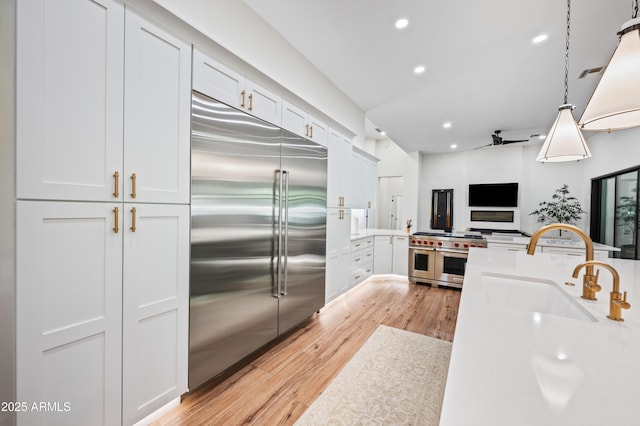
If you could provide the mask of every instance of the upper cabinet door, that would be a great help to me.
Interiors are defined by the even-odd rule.
[[[328,171],[327,194],[327,203],[328,207],[351,207],[351,182],[352,178],[351,173],[352,145],[349,139],[335,130],[330,129],[328,139]]]
[[[281,126],[286,130],[290,131],[300,136],[306,137],[309,133],[304,131],[308,128],[308,117],[306,112],[283,99],[282,106],[282,122]]]
[[[250,80],[246,80],[244,107],[246,111],[255,116],[271,123],[279,125],[281,123],[282,111],[282,101],[279,96],[269,91]]]
[[[190,122],[191,76],[191,49],[189,45],[148,22],[128,9],[126,15],[124,121],[124,170],[125,192],[124,201],[170,203],[188,203],[190,183]]]
[[[20,0],[17,5],[17,197],[23,199],[50,199],[107,201],[121,198],[121,187],[116,191],[114,173],[122,174],[123,78],[124,9],[121,4],[108,0],[55,1],[55,6],[48,0]]]
[[[312,116],[309,116],[308,121],[308,133],[307,138],[313,141],[326,147],[327,146],[327,142],[329,130],[328,126],[323,122]]]
[[[246,94],[241,94],[245,89],[245,78],[240,74],[210,58],[195,48],[193,54],[193,89],[212,98],[236,108],[240,106],[243,96],[246,100]]]

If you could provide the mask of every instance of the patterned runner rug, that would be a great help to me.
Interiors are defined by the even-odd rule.
[[[295,424],[299,426],[324,425],[438,425],[451,350],[451,343],[426,336],[382,325],[380,325],[325,390],[302,415]]]

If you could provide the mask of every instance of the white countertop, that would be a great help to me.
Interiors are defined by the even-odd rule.
[[[541,237],[538,241],[537,246],[546,247],[576,248],[580,249],[585,247],[583,240],[571,240],[556,238],[547,238]],[[516,244],[521,245],[525,245],[529,243],[530,239],[529,237],[519,236],[497,235],[487,235],[486,238],[489,243]],[[620,248],[606,245],[598,243],[594,243],[594,250],[616,251],[620,251]]]
[[[372,236],[406,236],[410,235],[401,230],[369,228],[368,228],[359,233],[351,234],[351,240],[355,240]]]
[[[582,260],[560,255],[540,253],[531,257],[523,252],[472,248],[469,256],[456,327],[440,425],[445,426],[488,425],[625,425],[640,424],[636,405],[640,396],[640,261],[606,259],[620,274],[620,291],[628,291],[629,310],[622,310],[623,323],[607,319],[612,281],[610,272],[602,268],[599,281],[602,287],[595,302],[581,299],[583,268],[578,279],[571,278],[574,267]],[[596,317],[596,323],[529,311],[487,301],[482,281],[482,274],[493,273],[553,280],[576,301]],[[567,281],[577,284],[573,287],[563,285]]]

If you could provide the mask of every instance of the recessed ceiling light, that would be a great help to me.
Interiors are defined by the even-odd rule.
[[[450,147],[452,149],[456,149],[458,145],[456,144],[451,144]]]
[[[543,134],[539,134],[541,135],[538,135],[538,139],[542,140],[546,139],[547,135]]]
[[[446,129],[448,129],[452,127],[452,123],[448,121],[448,122],[443,123],[442,127]]]
[[[548,36],[547,34],[540,34],[532,39],[532,41],[534,44],[538,44],[543,42],[543,41],[547,40]]]
[[[425,72],[426,68],[424,65],[419,65],[414,68],[414,73],[417,74],[421,74]]]
[[[396,30],[397,29],[403,29],[407,27],[409,23],[408,19],[404,18],[399,18],[395,23]]]

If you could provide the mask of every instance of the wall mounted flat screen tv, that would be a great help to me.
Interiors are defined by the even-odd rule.
[[[468,199],[470,207],[517,207],[518,195],[518,183],[492,183],[490,184],[469,184]]]

